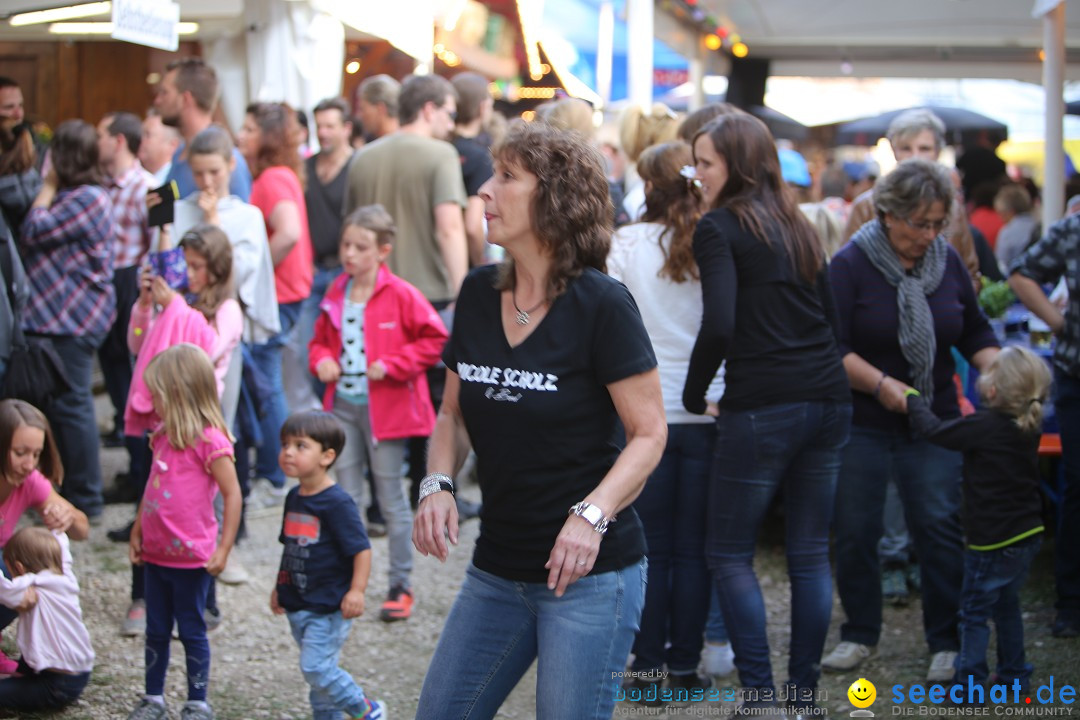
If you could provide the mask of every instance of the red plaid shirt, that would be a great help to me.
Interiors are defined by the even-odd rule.
[[[112,203],[115,230],[110,247],[113,254],[114,268],[119,269],[139,264],[143,261],[150,247],[150,230],[147,223],[146,193],[154,188],[152,176],[137,162],[131,168],[117,177],[108,179],[107,187]]]

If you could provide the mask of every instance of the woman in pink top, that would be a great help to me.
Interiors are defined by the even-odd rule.
[[[63,469],[49,423],[41,411],[22,400],[8,399],[0,402],[0,547],[6,545],[23,513],[30,507],[38,512],[49,529],[69,533],[73,539],[84,540],[89,536],[88,517],[59,495],[54,486],[59,486],[63,478]],[[15,611],[0,606],[0,629],[7,627],[17,616]],[[15,672],[16,663],[0,653],[0,675]],[[10,578],[7,568],[0,561],[0,571]]]
[[[250,200],[263,213],[273,263],[281,333],[266,344],[251,346],[251,357],[266,377],[273,400],[260,423],[264,443],[258,448],[255,477],[269,480],[271,494],[284,500],[285,475],[278,464],[279,432],[289,412],[285,399],[284,384],[309,383],[310,378],[301,358],[289,341],[303,301],[309,296],[313,277],[313,258],[303,188],[303,166],[299,152],[300,128],[295,112],[287,104],[262,102],[248,105],[243,125],[237,136],[237,145],[252,171],[254,178]],[[239,472],[246,472],[242,464]]]

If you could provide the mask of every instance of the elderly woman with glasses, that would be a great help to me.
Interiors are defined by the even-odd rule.
[[[877,546],[883,532],[883,511],[887,483],[895,480],[920,564],[924,631],[932,658],[928,680],[951,681],[958,646],[957,613],[963,572],[961,531],[958,516],[960,502],[961,454],[912,438],[907,425],[905,391],[913,387],[931,401],[935,413],[944,418],[960,415],[951,348],[955,348],[979,369],[985,369],[998,351],[998,342],[979,306],[963,261],[943,236],[954,196],[947,170],[932,162],[913,157],[876,183],[873,195],[877,218],[863,225],[831,262],[830,272],[839,318],[840,347],[853,395],[853,418],[850,442],[844,450],[836,497],[835,522],[838,590],[847,618],[841,629],[841,644],[821,662],[825,670],[850,671],[875,652],[882,626],[882,596]]]

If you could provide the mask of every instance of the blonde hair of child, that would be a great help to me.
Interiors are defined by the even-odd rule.
[[[375,234],[377,246],[383,246],[392,243],[396,235],[396,226],[392,217],[380,203],[357,208],[344,219],[342,227],[342,235],[349,227],[357,227],[365,229]]]
[[[1044,360],[1026,348],[1014,346],[1002,349],[977,381],[977,387],[986,405],[1014,417],[1016,425],[1024,432],[1040,432],[1042,425],[1043,405],[1047,399],[1052,378],[1048,367]],[[989,397],[993,388],[993,397]]]
[[[631,106],[625,110],[620,120],[619,136],[623,151],[631,161],[636,163],[645,149],[654,145],[677,140],[680,121],[678,115],[663,103],[654,103],[649,109],[636,105]]]
[[[198,346],[188,343],[181,343],[165,350],[153,358],[144,371],[144,381],[155,399],[169,443],[178,450],[192,447],[205,438],[205,429],[212,427],[224,433],[230,440],[234,439],[225,423],[218,395],[214,369],[206,352]]]
[[[21,564],[26,573],[35,573],[50,570],[58,574],[63,573],[62,552],[60,544],[50,530],[37,526],[28,526],[17,531],[8,541],[3,550],[3,559],[9,569],[15,568],[15,563]]]

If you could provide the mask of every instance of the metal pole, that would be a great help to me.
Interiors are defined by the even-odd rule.
[[[599,6],[599,15],[597,49],[597,91],[606,107],[610,103],[611,97],[614,32],[615,20],[613,2],[605,1]]]
[[[692,91],[688,103],[688,110],[692,112],[702,107],[705,103],[704,81],[705,77],[705,50],[704,44],[699,38],[694,55],[689,59],[688,78]]]
[[[628,51],[628,92],[630,101],[643,107],[649,107],[652,103],[653,81],[654,13],[654,0],[627,0]]]
[[[1042,219],[1044,231],[1064,214],[1064,167],[1063,124],[1064,104],[1063,97],[1065,42],[1065,2],[1061,2],[1043,16],[1043,48],[1045,56],[1043,67],[1043,80],[1045,95],[1045,145],[1044,180],[1042,198]]]

